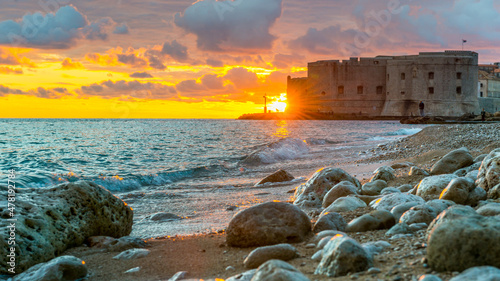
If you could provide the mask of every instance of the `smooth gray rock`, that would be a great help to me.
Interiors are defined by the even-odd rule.
[[[458,178],[456,175],[450,174],[446,174],[440,175],[435,176],[427,177],[421,180],[417,188],[416,195],[421,197],[426,201],[434,199],[439,199],[442,192],[453,179]]]
[[[227,279],[224,281],[250,281],[253,277],[255,275],[256,269],[252,269],[244,272],[240,274],[238,274]]]
[[[374,241],[376,242],[371,242],[363,243],[362,246],[368,254],[372,257],[381,253],[385,250],[391,246],[391,244],[386,241]]]
[[[403,184],[405,185],[402,185],[396,188],[402,192],[407,192],[413,189],[414,187],[412,185],[408,184]]]
[[[478,215],[470,215],[456,219],[449,218],[441,221],[430,226],[428,230],[427,255],[428,263],[435,271],[462,271],[471,267],[489,265],[500,267],[500,226],[500,219],[496,217],[486,217]]]
[[[356,197],[351,196],[347,197],[343,197],[339,198],[328,207],[322,211],[322,214],[326,213],[337,212],[339,213],[344,212],[352,211],[361,208],[367,207],[367,204],[363,201]]]
[[[426,204],[434,209],[437,215],[438,215],[443,211],[447,209],[451,206],[456,205],[453,201],[445,200],[436,199],[428,201],[427,200]]]
[[[313,232],[317,233],[326,230],[332,230],[345,231],[347,224],[342,216],[338,213],[333,212],[331,213],[327,213],[319,217],[313,228]]]
[[[149,217],[150,220],[158,222],[164,222],[175,221],[183,219],[183,218],[177,215],[170,213],[163,212],[159,212],[154,214]]]
[[[317,250],[319,251],[315,252],[311,258],[312,260],[316,261],[320,261],[322,258],[323,251],[321,250]]]
[[[476,183],[479,187],[483,188],[485,191],[489,193],[490,189],[491,189],[500,183],[500,148],[497,148],[489,153],[484,159],[481,165]],[[488,194],[488,198],[497,199],[493,198]]]
[[[420,230],[427,229],[428,225],[427,223],[414,223],[410,225],[409,226],[410,230],[413,230],[411,231],[416,232]]]
[[[371,207],[378,210],[382,210],[391,211],[395,206],[410,202],[416,202],[420,204],[424,204],[426,202],[420,197],[415,195],[400,193],[392,193],[394,194],[389,194],[379,199],[380,200],[372,201],[370,204]]]
[[[477,267],[473,267],[466,270],[460,274],[450,279],[450,281],[500,281],[500,269],[496,267],[490,266],[481,266]]]
[[[392,236],[400,234],[408,234],[413,233],[412,229],[405,223],[398,223],[388,230],[385,234],[387,236]]]
[[[289,244],[279,244],[270,246],[260,247],[252,251],[246,258],[243,263],[245,267],[251,269],[256,268],[269,260],[278,260],[287,261],[299,257],[299,254],[296,248]]]
[[[362,187],[361,195],[367,195],[372,196],[379,195],[382,190],[387,187],[387,182],[383,180],[377,180],[366,183]]]
[[[48,262],[35,265],[24,272],[13,277],[12,281],[61,281],[78,280],[86,277],[88,273],[87,266],[84,261],[73,256],[69,256],[61,256],[53,259]]]
[[[319,242],[316,248],[321,249],[323,249],[330,240],[336,236],[336,235],[334,236],[327,236],[322,238]]]
[[[388,229],[395,225],[395,221],[394,217],[390,212],[383,210],[376,210],[364,215],[354,219],[347,225],[346,232],[362,232],[381,229]]]
[[[129,260],[141,258],[147,256],[150,252],[149,250],[145,249],[137,248],[139,249],[131,249],[124,251],[117,255],[113,257],[113,259],[122,260]]]
[[[408,168],[414,165],[413,163],[409,162],[402,162],[400,163],[395,163],[390,166],[391,168],[396,169]]]
[[[405,223],[408,225],[415,223],[425,223],[429,224],[436,218],[437,214],[435,210],[427,204],[422,204],[424,205],[418,205],[411,208],[402,215],[399,221],[401,223]]]
[[[472,192],[475,188],[475,181],[469,178],[465,177],[460,177],[452,180],[442,192],[439,198],[445,200],[450,200],[458,204],[465,204],[468,198],[470,192]]]
[[[393,193],[401,193],[401,190],[397,189],[399,188],[391,187],[386,187],[388,188],[384,188],[380,193],[381,195],[385,195]]]
[[[338,235],[347,236],[347,234],[343,232],[334,230],[324,230],[326,231],[322,231],[316,234],[313,240],[314,243],[318,243],[319,242],[325,237],[332,237]]]
[[[409,173],[410,176],[429,176],[430,174],[426,171],[425,170],[420,168],[416,166],[412,166]]]
[[[294,267],[287,263],[283,261],[279,260],[270,260],[260,266],[259,267],[252,278],[251,281],[298,281],[310,281],[307,277]]]
[[[467,200],[465,203],[465,205],[474,206],[476,206],[479,202],[487,199],[487,195],[486,191],[482,188],[480,187],[476,187],[473,191],[469,193]]]
[[[467,167],[459,169],[452,174],[454,174],[460,177],[462,177],[466,176],[469,172],[477,170],[479,170],[481,163],[482,162],[477,162],[479,163],[475,163]]]
[[[430,274],[426,274],[421,276],[420,276],[418,280],[421,281],[441,281],[443,280],[439,277],[435,275]]]
[[[450,152],[441,158],[431,169],[431,174],[434,175],[447,174],[452,173],[461,168],[469,166],[473,164],[474,160],[467,148],[464,147]]]
[[[305,183],[303,187],[296,189],[294,204],[301,207],[313,207],[317,208],[321,207],[324,197],[331,188],[343,181],[348,181],[354,184],[359,190],[361,187],[360,181],[343,170],[342,169],[329,167],[322,169],[317,172]]]
[[[382,166],[380,167],[374,171],[374,174],[370,180],[370,182],[372,182],[378,180],[383,180],[386,182],[388,182],[394,179],[395,179],[395,170],[392,168],[388,166]]]
[[[272,183],[287,182],[293,180],[294,178],[291,174],[284,170],[281,169],[272,174],[259,181],[256,185],[261,185],[267,183]]]
[[[323,256],[321,261],[315,271],[315,274],[325,275],[331,277],[345,276],[350,272],[354,273],[364,271],[373,266],[373,260],[360,244],[351,238],[345,237],[337,237],[331,240],[330,241],[323,250]]]
[[[478,156],[474,159],[474,163],[480,163],[489,155],[487,154],[482,154]]]
[[[396,222],[398,222],[403,214],[411,208],[415,206],[420,205],[419,202],[418,202],[412,201],[414,202],[409,202],[401,204],[398,205],[391,209],[391,213],[392,213],[394,217]]]
[[[466,217],[471,216],[477,215],[476,211],[471,207],[470,206],[460,205],[454,205],[439,214],[429,225],[427,232],[427,238],[432,228],[433,230],[434,226],[442,223],[445,221],[457,219],[461,219]]]
[[[98,235],[117,237],[128,235],[132,231],[133,211],[128,205],[103,187],[91,182],[79,181],[72,183],[64,183],[51,188],[22,188],[16,189],[16,207],[15,212],[18,216],[16,223],[16,254],[21,258],[17,260],[16,271],[21,272],[36,264],[50,260],[69,248],[82,245],[87,238]],[[8,249],[7,240],[8,231],[0,231],[0,249]],[[0,274],[7,273],[7,255],[0,255]],[[0,217],[9,218],[7,204],[0,204]],[[5,187],[0,187],[0,194],[1,198],[7,198],[7,191]]]
[[[238,247],[264,246],[282,243],[297,243],[303,241],[311,231],[311,223],[308,216],[296,206],[287,203],[279,202],[269,202],[253,206],[239,212],[233,217],[228,226],[226,233],[226,241],[229,246]]]
[[[492,202],[481,206],[481,207],[476,210],[476,211],[479,215],[486,216],[495,216],[500,215],[500,203]]]
[[[349,181],[342,181],[331,188],[327,193],[323,199],[322,206],[325,208],[331,205],[333,202],[339,198],[348,196],[354,194],[358,194],[358,187],[351,182]]]
[[[474,180],[477,180],[479,174],[479,170],[473,170],[469,172],[465,175],[465,176]]]

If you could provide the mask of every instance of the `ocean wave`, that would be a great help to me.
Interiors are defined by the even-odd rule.
[[[400,129],[396,131],[386,133],[385,135],[390,136],[399,136],[412,135],[417,133],[421,131],[423,129],[421,128],[410,128],[406,129]]]
[[[308,145],[318,145],[333,144],[337,144],[341,142],[337,141],[333,141],[328,139],[312,138],[306,138],[305,141],[307,144]]]
[[[164,172],[145,175],[136,175],[132,174],[121,176],[105,176],[101,175],[97,176],[80,176],[71,172],[66,174],[50,174],[22,175],[17,180],[18,186],[30,188],[49,188],[60,183],[73,182],[81,180],[91,181],[101,185],[111,191],[127,191],[139,189],[149,186],[159,186],[176,182],[191,178],[191,179],[205,177],[226,169],[225,165],[209,165],[185,170]]]
[[[260,148],[249,155],[244,159],[242,161],[243,164],[252,165],[277,163],[286,160],[290,160],[295,159],[309,152],[309,148],[304,140],[294,138],[285,138],[269,144]]]

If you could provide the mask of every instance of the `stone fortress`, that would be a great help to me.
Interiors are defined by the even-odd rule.
[[[312,62],[308,64],[308,78],[294,78],[288,77],[287,86],[287,95],[288,103],[287,112],[296,114],[307,113],[340,116],[394,117],[411,116],[419,116],[419,111],[418,107],[421,100],[425,105],[425,114],[431,116],[444,116],[455,117],[470,113],[479,114],[483,107],[490,112],[497,112],[500,108],[500,97],[489,97],[480,92],[478,60],[478,54],[471,51],[447,51],[443,52],[422,52],[418,55],[398,56],[379,56],[372,58],[352,58],[343,61],[333,60]]]

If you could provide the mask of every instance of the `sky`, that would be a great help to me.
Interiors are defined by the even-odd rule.
[[[0,118],[235,118],[244,113],[262,112],[266,95],[271,110],[283,110],[287,77],[307,77],[307,62],[329,59],[343,59],[381,55],[417,54],[422,51],[460,50],[465,39],[465,49],[479,52],[480,63],[500,62],[500,9],[500,1],[486,0],[225,0],[106,0],[0,0]]]

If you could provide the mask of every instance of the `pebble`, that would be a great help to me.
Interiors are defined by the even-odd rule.
[[[381,269],[380,269],[376,267],[371,267],[373,268],[368,269],[367,273],[370,274],[377,274],[382,272]]]
[[[125,273],[133,273],[138,272],[140,271],[140,267],[134,267],[136,268],[132,268],[124,272]]]

